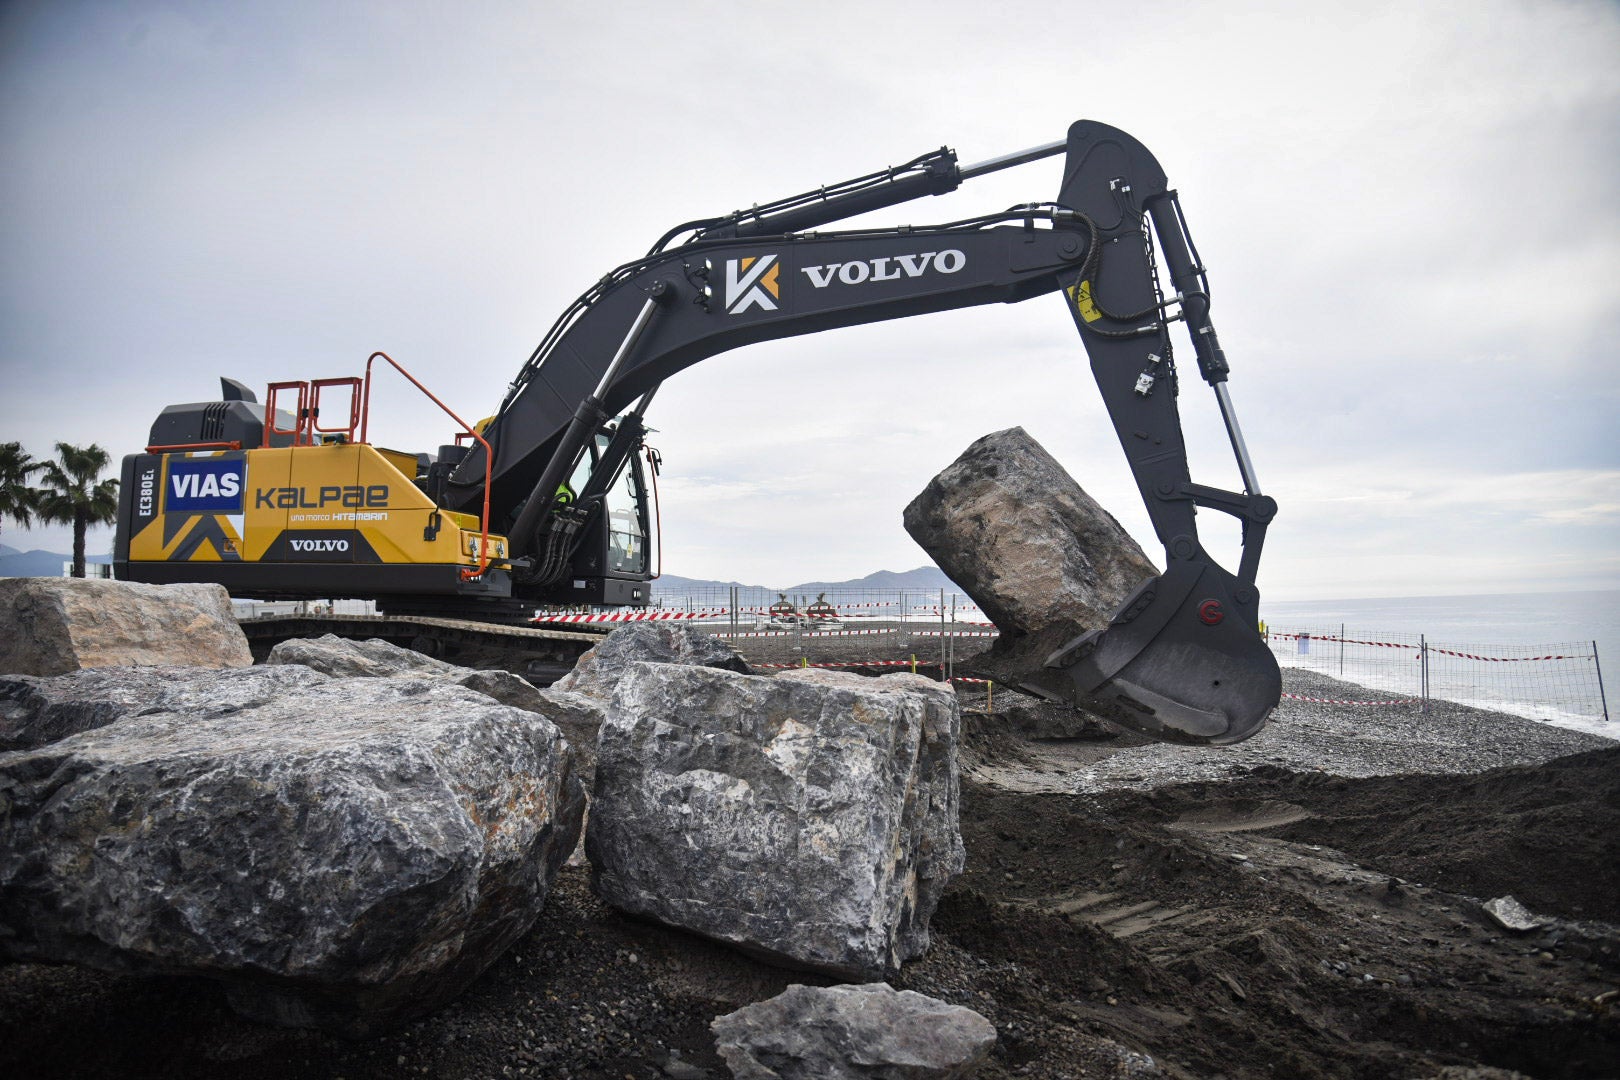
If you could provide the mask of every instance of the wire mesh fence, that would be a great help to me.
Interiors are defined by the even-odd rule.
[[[1311,670],[1377,691],[1365,703],[1424,708],[1430,700],[1445,700],[1536,719],[1608,722],[1610,717],[1596,641],[1532,645],[1476,644],[1434,641],[1422,634],[1357,631],[1344,625],[1262,626],[1262,633],[1281,665]],[[655,594],[652,606],[645,609],[580,608],[551,618],[595,622],[671,619],[690,620],[716,636],[744,639],[759,636],[787,636],[807,645],[813,640],[838,637],[888,640],[909,657],[931,639],[925,656],[952,676],[958,638],[996,634],[987,617],[966,594],[935,589],[844,589],[779,591],[740,585]],[[295,613],[367,614],[376,611],[372,603],[359,601],[237,603],[238,618]]]
[[[1530,645],[1474,644],[1431,641],[1426,635],[1358,632],[1342,625],[1335,627],[1263,627],[1263,633],[1281,665],[1303,668],[1343,679],[1390,695],[1390,704],[1412,704],[1421,708],[1435,698],[1543,720],[1610,720],[1596,641]]]
[[[824,616],[843,618],[936,619],[942,614],[959,614],[963,619],[986,620],[976,603],[964,594],[936,589],[889,589],[879,588],[811,590],[800,589],[780,591],[750,586],[721,586],[709,588],[685,589],[677,593],[655,593],[651,608],[656,612],[674,612],[698,618],[717,618],[734,614],[744,616],[805,615],[819,608]]]

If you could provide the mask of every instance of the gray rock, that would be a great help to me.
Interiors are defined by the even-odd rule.
[[[1105,625],[1129,593],[1157,570],[1128,533],[1021,427],[983,436],[929,483],[904,511],[904,528],[947,574],[971,596],[1002,632],[990,650],[973,660],[971,667],[1000,684],[1025,685],[1038,681],[1050,654],[1077,636]]]
[[[277,643],[266,658],[266,665],[299,664],[334,677],[440,677],[451,676],[469,671],[380,639],[358,640],[348,639],[332,634],[310,639],[290,639]]]
[[[615,686],[629,664],[641,662],[702,666],[748,674],[750,670],[746,662],[728,645],[688,624],[673,622],[647,622],[633,624],[614,631],[582,656],[572,671],[553,684],[553,689],[585,694],[607,701],[613,697]]]
[[[963,866],[956,756],[960,714],[950,687],[908,674],[875,679],[811,669],[769,679],[702,667],[637,662],[626,669],[602,727],[591,823],[585,840],[598,891],[607,902],[625,911],[721,940],[778,963],[856,977],[876,976],[922,954],[928,946],[928,924],[946,883]]]
[[[549,720],[460,688],[401,678],[333,680],[300,666],[215,673],[213,686],[195,675],[182,690],[100,728],[0,759],[0,956],[118,971],[178,973],[218,979],[236,1010],[252,1018],[360,1036],[429,1011],[458,993],[534,923],[558,866],[577,841],[584,801],[567,746]]]
[[[778,996],[717,1018],[711,1025],[718,1051],[738,1080],[915,1080],[967,1077],[987,1059],[997,1039],[996,1028],[978,1012],[910,991],[896,991],[884,982],[865,985],[815,988],[794,984]]]
[[[1549,920],[1538,918],[1513,896],[1507,895],[1482,903],[1480,908],[1497,926],[1515,933],[1526,933],[1546,925]]]
[[[222,586],[210,584],[153,585],[96,579],[0,578],[0,673],[50,676],[85,668],[169,665],[222,669],[251,666],[252,657],[246,638],[231,611],[229,594]]]
[[[299,669],[212,669],[176,667],[86,669],[52,677],[0,676],[0,750],[32,749],[80,733],[98,729],[127,717],[150,712],[181,711],[204,716],[224,716],[266,703],[278,695],[299,692],[308,681]]]

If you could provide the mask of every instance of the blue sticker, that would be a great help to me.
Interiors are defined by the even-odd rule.
[[[165,508],[170,513],[243,513],[245,482],[245,461],[237,459],[222,459],[172,460],[169,464]]]

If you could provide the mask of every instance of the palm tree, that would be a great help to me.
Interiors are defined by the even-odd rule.
[[[27,484],[28,476],[44,467],[43,463],[33,462],[30,455],[26,453],[18,442],[0,443],[0,521],[8,517],[26,528],[31,525],[34,506],[34,492]]]
[[[85,577],[85,539],[88,526],[95,524],[110,524],[115,520],[117,509],[117,480],[97,482],[97,478],[110,464],[109,454],[96,444],[81,448],[64,443],[56,443],[58,460],[44,463],[42,470],[43,486],[35,490],[33,510],[43,522],[74,526],[74,540],[72,577]]]

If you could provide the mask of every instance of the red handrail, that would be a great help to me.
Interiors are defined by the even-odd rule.
[[[309,384],[302,381],[269,383],[261,448],[271,448],[273,435],[292,435],[294,445],[305,445],[306,426],[309,419],[308,410]],[[298,390],[298,401],[295,412],[295,428],[288,430],[280,429],[276,424],[276,397],[278,390]]]
[[[341,434],[353,440],[355,430],[361,424],[361,406],[359,398],[362,390],[362,381],[354,376],[316,380],[310,383],[310,428],[313,433],[330,434]],[[320,397],[323,388],[347,386],[351,389],[348,424],[328,428],[319,425]],[[363,432],[360,441],[365,442]]]
[[[481,577],[489,568],[489,506],[493,451],[485,439],[400,365],[384,352],[376,351],[368,358],[363,386],[360,416],[360,443],[366,443],[369,417],[369,401],[372,378],[372,363],[379,357],[384,359],[460,426],[464,430],[456,436],[459,443],[461,433],[470,436],[483,447],[485,460],[479,565],[476,571],[461,570],[460,577],[464,580]]]

